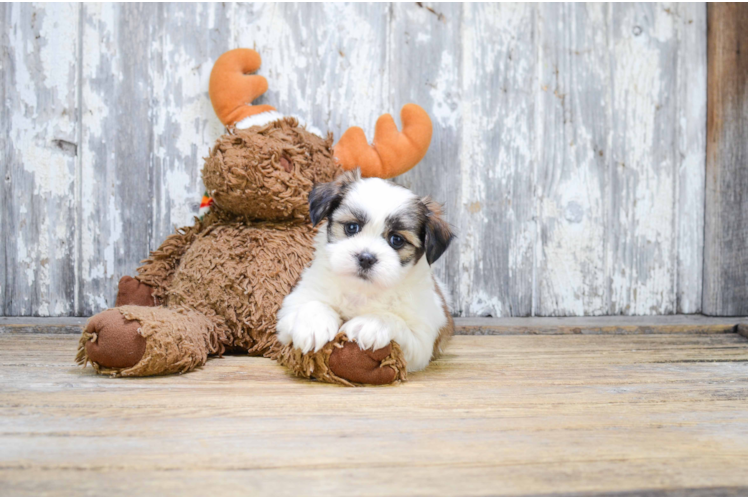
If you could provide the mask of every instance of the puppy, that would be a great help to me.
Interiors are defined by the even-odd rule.
[[[313,226],[323,223],[316,236],[314,261],[304,272],[294,290],[286,297],[278,314],[277,335],[282,344],[292,344],[304,352],[317,351],[342,331],[363,349],[380,349],[394,340],[401,346],[409,371],[422,370],[437,353],[435,347],[441,339],[453,333],[447,317],[449,313],[442,289],[432,274],[430,266],[445,252],[454,236],[449,226],[441,217],[441,206],[427,198],[419,198],[407,189],[379,178],[362,179],[357,169],[342,175],[332,182],[315,186],[309,196],[310,214]]]

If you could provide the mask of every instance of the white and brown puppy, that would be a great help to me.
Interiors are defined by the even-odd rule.
[[[431,360],[436,340],[448,333],[448,311],[441,288],[432,274],[430,266],[444,253],[453,238],[449,225],[442,220],[440,206],[427,198],[420,198],[405,188],[378,178],[361,178],[359,170],[344,173],[333,182],[315,186],[309,197],[311,219],[315,226],[324,221],[316,237],[315,257],[292,292],[286,297],[278,314],[277,335],[283,344],[291,343],[304,352],[320,349],[342,331],[364,349],[380,349],[394,340],[401,346],[410,372],[424,369]]]

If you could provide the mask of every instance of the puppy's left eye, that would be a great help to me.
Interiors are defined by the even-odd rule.
[[[357,234],[360,230],[360,225],[357,223],[346,223],[344,226],[344,231],[347,236],[351,236]]]
[[[405,243],[405,239],[401,236],[397,234],[394,234],[389,237],[389,243],[391,247],[397,250],[402,248],[403,247]]]

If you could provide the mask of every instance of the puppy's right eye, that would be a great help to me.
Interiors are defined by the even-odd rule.
[[[344,231],[347,236],[351,236],[354,235],[360,231],[360,225],[357,223],[346,223],[344,226]]]

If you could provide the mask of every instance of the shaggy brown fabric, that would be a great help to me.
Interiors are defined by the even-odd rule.
[[[109,309],[90,318],[83,332],[90,334],[80,346],[83,358],[81,360],[84,364],[89,361],[97,365],[112,368],[128,368],[134,366],[141,360],[146,349],[146,341],[139,333],[140,324],[136,321],[128,321],[117,309]]]
[[[216,224],[198,238],[182,257],[178,272],[171,283],[167,298],[168,307],[186,306],[202,312],[213,319],[221,331],[226,344],[240,346],[252,353],[262,353],[276,342],[275,333],[276,314],[284,297],[289,294],[304,267],[312,260],[314,231],[306,224],[280,223],[255,223],[251,225],[239,222]]]
[[[162,243],[157,250],[151,252],[149,257],[142,261],[143,265],[137,269],[138,273],[137,280],[148,285],[154,289],[153,295],[157,302],[161,304],[165,303],[167,291],[183,254],[195,240],[202,231],[221,217],[215,211],[211,211],[201,220],[195,217],[193,226],[187,226],[180,228],[173,234],[167,237]]]
[[[369,350],[362,350],[356,342],[345,342],[342,347],[334,350],[329,359],[330,370],[338,376],[351,382],[376,385],[383,385],[393,383],[399,373],[389,365],[381,365],[382,361],[392,355],[392,344],[375,351]]]
[[[145,350],[139,362],[131,367],[120,368],[95,362],[89,358],[78,359],[80,365],[90,361],[98,373],[120,376],[145,376],[187,372],[205,364],[209,355],[220,351],[220,344],[217,333],[212,323],[202,314],[184,309],[171,310],[159,307],[125,306],[105,312],[120,315],[126,320],[139,326],[138,331],[145,341]]]
[[[306,378],[313,378],[320,381],[349,386],[355,386],[361,384],[384,384],[407,380],[406,369],[402,351],[397,343],[392,342],[389,353],[379,350],[374,353],[362,350],[353,342],[349,342],[347,336],[343,333],[339,333],[335,339],[324,346],[318,351],[305,354],[291,345],[287,346],[276,345],[267,355],[292,371],[295,376]],[[333,371],[331,365],[331,357],[337,358],[335,362],[340,372],[347,371],[343,367],[343,360],[352,362],[354,367],[347,372],[352,378],[342,376]],[[345,348],[344,354],[334,354]],[[355,350],[350,347],[351,343],[355,345]],[[379,361],[374,360],[381,357]]]
[[[307,197],[314,183],[330,182],[340,170],[334,166],[331,150],[332,134],[325,140],[298,126],[297,119],[285,118],[261,127],[257,126],[223,135],[217,142],[206,161],[202,172],[204,183],[215,204],[229,212],[256,220],[305,220],[308,216]]]
[[[273,346],[266,356],[277,361],[282,365],[288,368],[295,376],[305,378],[313,378],[320,381],[334,383],[347,386],[355,386],[356,384],[339,377],[332,372],[329,367],[329,359],[334,349],[341,347],[346,338],[340,334],[337,338],[327,344],[317,352],[311,352],[304,354],[298,349],[294,349],[293,345],[284,346],[279,344]]]
[[[123,276],[119,281],[117,297],[116,298],[115,307],[127,305],[156,306],[156,300],[153,295],[153,288],[129,276]]]
[[[138,325],[137,333],[145,342],[145,348],[131,366],[115,366],[103,355],[116,356],[117,350],[105,349],[105,343],[100,342],[96,360],[87,354],[86,345],[96,343],[95,333],[83,332],[77,360],[81,364],[91,361],[97,372],[121,376],[145,376],[189,371],[204,364],[210,355],[220,354],[227,349],[265,355],[281,362],[299,376],[345,385],[405,380],[406,371],[401,349],[393,342],[388,356],[380,360],[385,351],[373,353],[348,346],[342,335],[318,352],[305,355],[291,346],[280,346],[275,335],[276,315],[284,297],[289,293],[313,257],[314,230],[308,220],[307,196],[314,183],[331,181],[341,170],[333,164],[331,152],[332,137],[323,140],[298,126],[294,119],[284,119],[263,127],[256,127],[222,136],[207,159],[203,173],[205,183],[216,201],[202,220],[196,218],[193,226],[180,228],[143,262],[135,279],[122,279],[123,301],[141,301],[148,291],[159,307],[123,306],[104,313],[121,319],[133,342],[132,325]],[[351,376],[350,382],[329,367],[332,353],[336,371]],[[120,326],[117,333],[123,335],[124,327]]]
[[[184,373],[203,365],[207,360],[208,355],[223,352],[216,326],[205,316],[195,311],[181,308],[174,310],[163,308],[147,308],[135,306],[126,306],[119,309],[126,318],[136,320],[141,324],[141,334],[147,341],[146,350],[141,361],[131,368],[120,372],[121,376],[139,376],[153,374]]]

